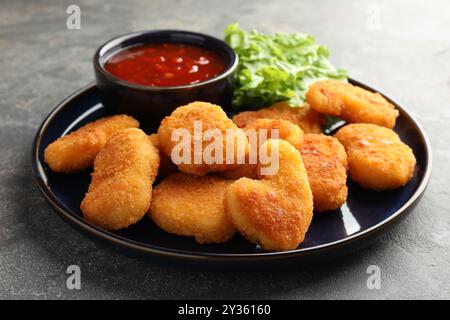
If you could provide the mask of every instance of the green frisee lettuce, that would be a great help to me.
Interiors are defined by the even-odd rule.
[[[302,33],[287,34],[283,33],[277,33],[272,35],[261,34],[256,31],[246,32],[239,28],[239,24],[235,23],[228,26],[225,30],[225,41],[235,50],[239,57],[239,62],[232,105],[237,109],[259,108],[267,106],[279,101],[288,100],[290,105],[294,107],[302,106],[305,100],[305,94],[308,87],[312,82],[321,79],[331,79],[346,80],[346,72],[333,67],[328,58],[329,54],[328,49],[324,46],[317,44],[312,36]]]

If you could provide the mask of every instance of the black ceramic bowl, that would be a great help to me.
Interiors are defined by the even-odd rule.
[[[110,40],[104,44],[96,51],[93,61],[97,84],[101,99],[108,113],[114,114],[121,113],[129,114],[139,120],[144,128],[150,130],[157,128],[161,120],[179,106],[195,101],[206,101],[220,105],[226,108],[230,106],[232,97],[233,82],[238,63],[238,58],[233,49],[221,40],[207,35],[192,32],[173,30],[157,30],[136,32],[123,35]],[[169,87],[153,87],[134,84],[120,79],[105,70],[104,65],[110,56],[126,48],[151,43],[181,43],[199,46],[214,51],[223,59],[227,66],[224,72],[216,77],[194,84]]]

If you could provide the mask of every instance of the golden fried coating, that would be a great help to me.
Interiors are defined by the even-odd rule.
[[[113,136],[100,151],[95,160],[91,184],[81,204],[81,209],[85,219],[107,230],[116,230],[125,228],[140,221],[144,217],[150,206],[151,199],[152,185],[158,172],[159,160],[158,150],[152,145],[148,137],[142,130],[135,128],[130,128],[122,131]]]
[[[45,161],[53,171],[63,173],[69,173],[83,170],[91,167],[97,154],[111,136],[117,132],[127,128],[139,128],[139,122],[130,116],[124,115],[114,115],[116,116],[106,117],[85,125],[77,130],[65,136],[61,137],[49,145],[45,150],[44,157]]]
[[[349,172],[350,178],[358,183],[363,187],[379,191],[398,188],[403,186],[410,181],[414,173],[416,161],[415,157],[411,148],[401,141],[399,137],[393,130],[371,124],[351,124],[342,128],[336,133],[336,137],[344,146],[348,156]]]
[[[159,148],[159,143],[160,145],[158,135],[155,133],[152,134],[150,134],[149,137],[150,140],[154,147]]]
[[[250,241],[260,244],[263,249],[271,251],[282,251],[294,249],[303,241],[313,216],[313,199],[306,171],[299,151],[286,141],[269,139],[261,148],[267,148],[269,154],[273,151],[273,156],[278,157],[279,169],[274,175],[261,175],[264,166],[258,163],[258,169],[260,180],[254,180],[247,178],[241,178],[229,186],[225,196],[225,210],[235,227]]]
[[[315,212],[320,212],[339,209],[346,201],[348,192],[346,184],[347,172],[347,156],[344,148],[336,138],[319,134],[306,134],[300,151],[307,173],[313,196],[314,208]]]
[[[164,179],[160,184],[156,186],[153,192],[153,198],[149,215],[156,224],[167,232],[179,235],[195,237],[196,241],[200,243],[218,243],[227,241],[235,234],[235,229],[226,215],[224,209],[224,196],[227,188],[232,182],[211,175],[203,176],[199,176],[191,175],[180,172],[171,175]]]
[[[325,123],[325,117],[319,113],[311,109],[308,103],[301,107],[290,107],[288,103],[284,101],[275,104],[269,107],[254,111],[245,111],[238,114],[233,117],[233,121],[238,127],[243,128],[249,125],[254,121],[261,118],[287,120],[297,125],[306,133],[321,133],[321,128]]]
[[[306,94],[306,100],[314,110],[327,115],[336,116],[350,123],[371,123],[390,128],[393,128],[399,113],[390,102],[378,93],[374,93],[351,84],[335,80],[324,80],[315,82],[310,86]]]
[[[252,131],[256,133],[257,142],[259,146],[269,139],[273,139],[276,137],[272,137],[272,129],[278,129],[278,139],[281,139],[287,141],[296,148],[299,149],[302,143],[304,134],[301,128],[290,121],[279,119],[269,119],[261,118],[255,120],[245,127],[243,128],[249,138],[249,132]],[[260,135],[260,130],[266,130],[266,134]],[[263,139],[259,139],[260,136]]]
[[[304,136],[303,132],[298,126],[287,120],[275,119],[268,119],[260,118],[252,122],[247,126],[243,128],[249,140],[250,152],[252,151],[258,153],[261,145],[269,139],[275,139],[276,137],[272,136],[272,129],[278,129],[278,138],[287,141],[292,145],[298,149],[300,149]],[[242,177],[257,179],[257,168],[256,164],[250,164],[248,154],[246,158],[246,163],[234,169],[222,172],[220,176],[226,179],[236,180]],[[260,130],[267,130],[264,132]]]
[[[246,150],[248,149],[248,143],[244,131],[238,128],[226,115],[220,106],[204,102],[194,102],[178,108],[169,116],[163,119],[158,130],[158,135],[161,148],[183,172],[202,176],[210,172],[218,172],[232,169],[237,167],[239,162],[244,162]],[[181,146],[184,145],[184,133],[189,134],[188,144],[191,150],[190,154],[178,164],[172,156],[172,152],[181,157],[185,158],[185,155]],[[200,153],[195,153],[196,145],[201,147]],[[178,139],[172,140],[172,135],[179,133]],[[200,138],[196,132],[196,128],[199,128]],[[205,158],[205,154],[211,155],[214,157]],[[227,133],[232,136],[233,137],[227,140]],[[217,158],[220,154],[221,160]]]
[[[160,151],[159,153],[160,159],[160,163],[158,175],[158,179],[166,177],[169,175],[178,171],[177,167],[165,153],[161,150],[160,149],[160,145],[158,136],[155,132],[154,134],[149,135],[150,140],[155,147]]]

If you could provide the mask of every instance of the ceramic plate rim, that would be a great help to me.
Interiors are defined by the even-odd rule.
[[[408,213],[408,209],[416,203],[424,192],[430,180],[432,165],[432,159],[431,144],[425,131],[413,116],[391,98],[380,92],[386,98],[391,102],[413,123],[424,142],[426,165],[422,179],[417,189],[405,204],[384,220],[363,231],[339,240],[311,247],[279,252],[237,253],[214,253],[166,248],[156,245],[152,245],[132,240],[102,229],[83,219],[74,212],[65,208],[48,187],[42,177],[42,166],[38,156],[42,139],[48,126],[56,115],[79,96],[96,88],[95,83],[90,83],[64,99],[48,114],[40,126],[34,138],[32,148],[32,168],[39,190],[49,204],[63,219],[95,237],[123,248],[146,255],[150,254],[160,256],[199,260],[209,259],[216,260],[226,260],[238,258],[248,260],[297,257],[314,253],[326,249],[348,244],[369,237],[375,233],[382,231]],[[373,87],[349,78],[349,81],[364,88],[374,91]]]

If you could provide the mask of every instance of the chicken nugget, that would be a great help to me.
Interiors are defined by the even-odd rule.
[[[336,116],[350,123],[370,123],[375,124],[389,128],[393,128],[399,114],[398,110],[381,95],[350,84],[335,80],[315,81],[309,88],[306,94],[306,100],[314,110],[327,115]]]
[[[307,173],[313,196],[314,208],[315,212],[320,212],[339,209],[346,201],[348,192],[346,184],[347,172],[347,156],[344,148],[336,138],[319,134],[306,134],[300,151]]]
[[[243,128],[249,140],[249,152],[254,152],[255,154],[254,159],[257,159],[259,151],[261,145],[269,139],[281,139],[287,141],[299,150],[303,140],[303,131],[296,125],[290,121],[278,119],[270,119],[260,118],[252,122],[247,126]],[[234,169],[222,172],[220,176],[226,179],[236,180],[242,177],[246,177],[256,179],[257,177],[257,169],[256,162],[251,164],[248,154],[246,158],[246,163]],[[278,130],[277,137],[274,138],[272,129]]]
[[[336,133],[336,137],[343,145],[347,153],[349,168],[349,177],[363,187],[379,191],[398,188],[403,186],[411,180],[415,171],[416,160],[411,148],[401,141],[400,137],[392,130],[387,128],[371,124],[351,124],[342,128]]]
[[[111,136],[117,132],[127,128],[139,128],[139,122],[130,116],[124,115],[117,115],[106,117],[87,124],[75,131],[69,134],[59,138],[55,141],[47,146],[45,150],[44,157],[45,161],[53,171],[61,173],[70,173],[83,170],[91,167],[97,154]]]
[[[278,170],[269,175],[262,175],[262,169],[268,167],[258,163],[258,173],[261,180],[255,180],[247,178],[241,178],[229,186],[225,196],[225,209],[233,224],[246,238],[252,242],[260,244],[263,249],[270,251],[282,251],[295,249],[303,241],[312,219],[313,213],[313,199],[306,171],[299,151],[286,141],[270,139],[261,146],[266,148],[272,159],[277,159],[279,165]]]
[[[195,240],[200,243],[219,243],[228,241],[235,234],[235,229],[224,212],[224,196],[227,188],[231,182],[212,175],[202,176],[197,176],[179,172],[166,177],[160,184],[156,186],[153,192],[153,198],[149,215],[156,224],[167,232],[184,236],[195,237]]]
[[[150,206],[152,191],[152,185],[158,172],[159,160],[158,150],[152,145],[148,137],[142,130],[135,128],[128,128],[114,135],[101,150],[95,160],[91,184],[81,204],[81,209],[85,219],[107,230],[118,230],[136,223],[144,217]]]
[[[245,162],[245,155],[248,148],[248,143],[244,131],[238,128],[226,115],[220,106],[204,102],[194,102],[178,108],[169,116],[164,118],[158,130],[158,135],[161,148],[172,160],[178,166],[179,170],[188,173],[202,176],[210,172],[218,172],[232,169]]]
[[[261,118],[287,120],[297,125],[306,133],[321,133],[321,129],[325,122],[325,117],[311,108],[307,103],[301,107],[292,107],[285,101],[281,101],[269,107],[254,111],[245,111],[238,114],[233,117],[233,121],[238,127],[243,128],[249,125],[254,121]]]

